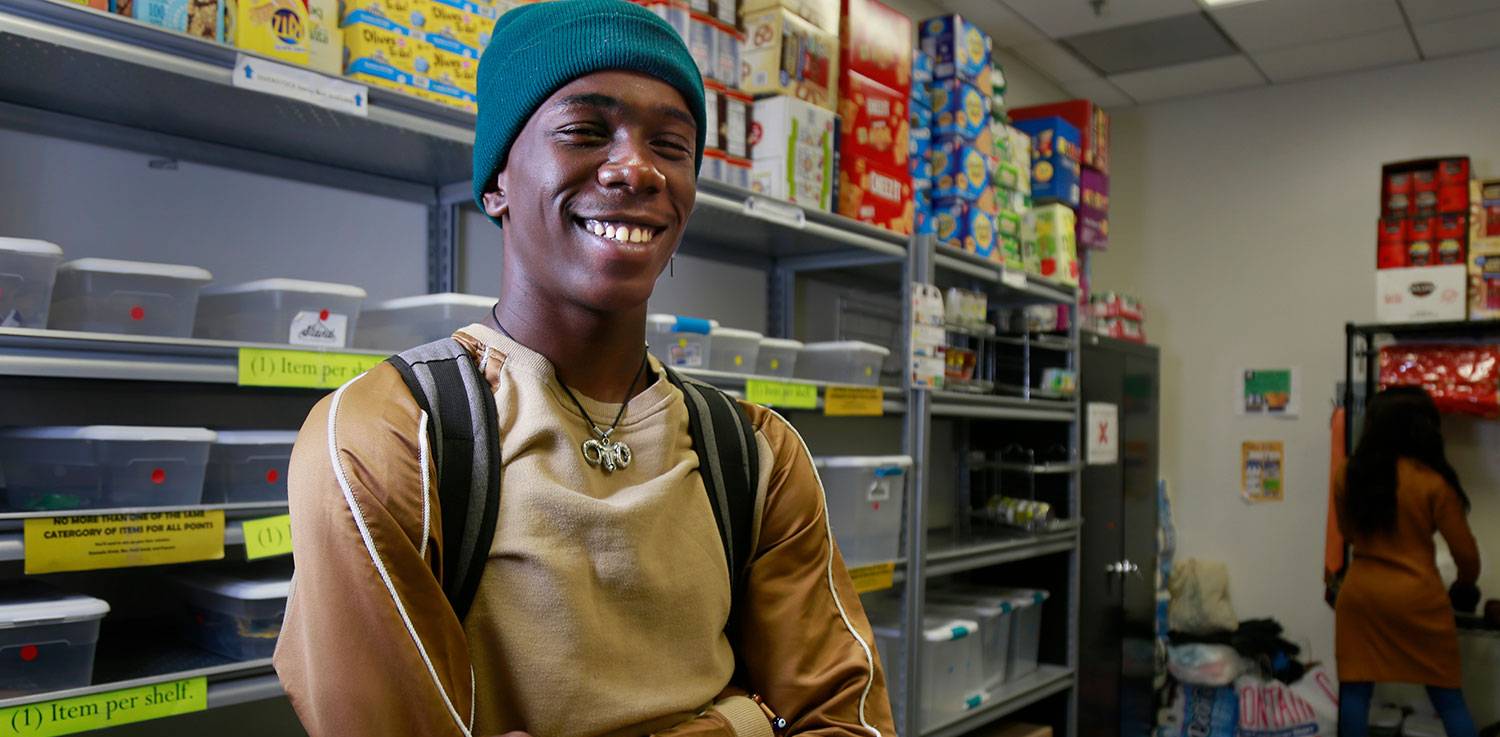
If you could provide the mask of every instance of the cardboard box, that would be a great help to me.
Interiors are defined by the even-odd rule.
[[[1473,239],[1492,237],[1500,237],[1500,180],[1475,181],[1470,182],[1471,192],[1471,235]]]
[[[1057,116],[1016,122],[1016,127],[1032,137],[1032,158],[1031,195],[1038,202],[1058,202],[1077,208],[1080,198],[1079,132],[1072,125]]]
[[[776,8],[744,16],[744,24],[747,41],[741,52],[741,68],[740,89],[753,95],[788,95],[833,111],[836,107],[838,92],[838,37],[783,9]]]
[[[345,52],[345,75],[360,82],[393,89],[414,88],[416,54],[418,41],[412,38],[408,29],[383,16],[361,11],[346,16],[344,28]]]
[[[747,158],[731,156],[726,156],[725,163],[725,171],[727,183],[748,191],[751,187],[751,174],[753,170],[753,162]]]
[[[1041,270],[1041,260],[1038,248],[1037,229],[1037,213],[1031,208],[1022,214],[1021,249],[1024,271],[1029,274],[1040,276]]]
[[[1434,262],[1438,265],[1462,265],[1467,263],[1468,225],[1468,215],[1464,213],[1449,213],[1437,216],[1434,234]]]
[[[743,27],[749,32],[752,26],[750,17],[767,10],[786,10],[818,28],[828,35],[836,37],[840,30],[840,0],[744,0],[740,7],[740,17],[744,22]]]
[[[740,70],[740,53],[744,40],[744,35],[731,25],[727,25],[715,19],[714,24],[716,37],[715,56],[716,61],[714,79],[730,87],[738,87]]]
[[[477,98],[476,93],[478,60],[470,56],[471,49],[444,37],[431,37],[431,42],[417,42],[415,51],[413,85],[424,93],[424,98],[459,108],[477,112]]]
[[[1500,237],[1487,237],[1470,241],[1469,266],[1469,320],[1493,320],[1500,319]]]
[[[939,244],[961,249],[999,263],[1002,259],[994,215],[965,200],[954,198],[933,200],[934,233]]]
[[[732,29],[737,28],[739,21],[739,9],[736,0],[717,0],[713,3],[714,7],[714,17],[722,24]]]
[[[755,101],[750,139],[753,162],[752,189],[772,197],[824,210],[831,210],[834,172],[835,115],[828,110],[787,96],[780,96]]]
[[[914,204],[911,179],[903,166],[891,166],[885,162],[849,155],[845,153],[840,162],[839,199],[838,212],[844,216],[872,224],[903,235],[910,235],[914,225]]]
[[[1381,206],[1385,217],[1430,217],[1443,213],[1469,211],[1469,201],[1467,179],[1471,170],[1469,158],[1465,156],[1447,156],[1387,163],[1382,166],[1381,183]]]
[[[309,66],[316,71],[333,76],[340,76],[343,71],[343,34],[340,26],[338,0],[309,0],[308,5],[309,31]]]
[[[877,0],[842,0],[841,33],[841,68],[845,73],[853,72],[887,88],[895,90],[905,96],[911,92],[913,55],[911,21],[906,15],[887,6]]]
[[[846,72],[840,85],[841,97],[839,108],[841,131],[841,155],[847,157],[866,158],[877,162],[884,168],[905,168],[910,154],[907,94],[878,83],[856,72]]]
[[[1012,235],[1006,235],[1002,233],[999,237],[999,248],[1001,256],[1001,262],[1005,268],[1014,271],[1025,271],[1022,242],[1018,236]]]
[[[1109,172],[1110,119],[1107,113],[1089,100],[1079,99],[1058,103],[1020,108],[1008,111],[1011,119],[1015,121],[1052,117],[1061,117],[1079,131],[1081,150],[1079,160],[1083,166],[1094,168],[1105,174]]]
[[[70,0],[76,4],[91,8],[95,10],[106,12],[110,11],[109,0]]]
[[[918,89],[933,82],[935,66],[932,56],[919,47],[912,51],[912,60],[911,83],[914,92]]]
[[[419,12],[415,0],[341,0],[341,24],[347,26],[355,22],[367,22],[371,17],[382,18],[406,29],[409,35],[418,28]]]
[[[960,138],[940,138],[935,139],[929,154],[933,177],[933,199],[959,198],[978,203],[988,192],[992,203],[994,198],[991,179],[991,173],[994,167],[994,160],[986,148]],[[995,208],[992,204],[988,209],[993,212]]]
[[[1407,219],[1405,223],[1408,265],[1412,267],[1423,267],[1435,265],[1435,243],[1437,218],[1433,217],[1421,217],[1423,218]]]
[[[412,29],[420,32],[423,38],[437,45],[451,45],[456,43],[470,50],[469,57],[477,59],[482,48],[480,41],[482,14],[478,5],[468,0],[412,0],[415,14],[423,19],[420,27]],[[447,40],[447,44],[442,44],[439,39]]]
[[[1465,320],[1468,304],[1466,293],[1469,277],[1468,268],[1464,266],[1441,266],[1380,270],[1376,272],[1377,292],[1376,319],[1380,322],[1417,322]]]
[[[135,0],[132,4],[134,16],[137,20],[170,30],[216,41],[224,42],[226,29],[224,23],[226,11],[221,0]]]
[[[999,212],[1008,212],[1023,215],[1031,209],[1032,204],[1028,195],[1015,190],[996,186],[996,193]]]
[[[718,34],[714,21],[707,15],[694,12],[689,17],[689,34],[686,39],[688,48],[704,79],[713,79],[717,68],[717,52]]]
[[[1095,169],[1085,168],[1081,170],[1080,183],[1080,204],[1077,212],[1078,218],[1078,247],[1087,250],[1107,250],[1109,229],[1108,212],[1109,198],[1108,193],[1109,177]]]
[[[725,90],[720,98],[721,111],[719,115],[720,141],[729,157],[748,160],[751,155],[749,142],[751,113],[754,103],[753,97],[735,90]]]
[[[310,63],[309,26],[307,5],[301,0],[224,0],[225,18],[223,36],[224,42],[246,51],[282,61],[306,66]]]
[[[937,81],[928,86],[928,98],[934,117],[933,122],[934,134],[938,136],[960,136],[973,141],[985,141],[987,146],[993,148],[993,134],[990,127],[990,115],[988,97],[979,87],[961,80]]]
[[[1410,267],[1407,245],[1407,221],[1403,218],[1386,218],[1379,223],[1377,269]]]
[[[966,80],[985,92],[987,101],[992,87],[991,72],[992,41],[988,35],[958,15],[945,15],[923,21],[919,31],[919,47],[933,58],[934,66],[933,81],[941,81],[956,78]]]
[[[1033,208],[1037,240],[1037,249],[1040,263],[1039,276],[1070,286],[1077,286],[1079,282],[1080,266],[1078,262],[1075,230],[1076,220],[1074,212],[1064,205],[1055,203]]]
[[[914,229],[915,235],[935,235],[935,226],[933,218],[933,203],[930,186],[924,186],[924,182],[914,180],[913,185],[914,216],[915,220]]]
[[[726,91],[723,85],[712,80],[703,80],[705,103],[705,137],[704,146],[705,156],[708,152],[717,151],[724,152],[724,127],[720,120],[724,110],[724,95]]]
[[[932,134],[930,128],[915,127],[910,130],[909,137],[909,170],[914,181],[926,181],[930,185],[933,178],[933,172],[930,157],[933,143]]]

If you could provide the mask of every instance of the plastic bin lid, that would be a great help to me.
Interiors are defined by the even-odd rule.
[[[155,276],[203,282],[209,281],[213,278],[211,272],[201,268],[192,266],[118,260],[99,258],[85,258],[64,263],[59,266],[59,272],[83,271],[129,275]]]
[[[653,313],[647,316],[648,323],[654,325],[665,327],[669,331],[708,334],[719,327],[719,322],[716,320],[671,314]]]
[[[911,456],[893,455],[891,456],[817,456],[813,458],[815,467],[824,468],[861,468],[891,466],[897,466],[903,469],[909,468],[912,464]]]
[[[290,445],[295,443],[299,432],[294,430],[275,431],[221,430],[217,432],[216,443],[222,445]]]
[[[1044,590],[1028,589],[996,589],[995,595],[1009,598],[1015,609],[1019,610],[1038,605],[1050,598],[1050,593]]]
[[[837,352],[866,351],[879,353],[883,357],[890,356],[890,350],[885,347],[862,341],[836,341],[834,342],[817,342],[805,344],[803,350],[809,352]]]
[[[497,299],[493,297],[449,292],[443,293],[411,296],[387,300],[365,308],[365,312],[408,309],[435,306],[463,306],[488,309],[496,305]]]
[[[753,340],[759,342],[764,338],[763,334],[754,331],[743,329],[724,327],[718,327],[716,324],[711,330],[711,334],[716,337],[737,338],[742,339]]]
[[[1371,709],[1368,722],[1368,727],[1386,729],[1394,731],[1400,727],[1404,716],[1401,709],[1391,705],[1379,705]]]
[[[952,619],[940,617],[925,617],[924,622],[923,639],[929,642],[942,642],[953,641],[977,634],[979,630],[978,622],[966,619]]]
[[[928,599],[942,608],[960,610],[969,610],[984,616],[993,616],[1007,614],[1013,611],[1014,607],[1010,599],[1002,597],[987,597],[982,595],[965,593],[961,591],[939,591],[930,591]]]
[[[767,338],[763,337],[761,340],[761,347],[765,348],[798,350],[802,350],[805,345],[801,342],[796,340],[779,338]]]
[[[363,299],[367,296],[365,290],[351,285],[282,278],[271,278],[237,284],[213,286],[203,289],[203,295],[220,296],[274,291],[318,294]]]
[[[178,580],[187,587],[243,601],[261,601],[288,598],[291,580],[289,576],[269,576],[253,578],[246,578],[227,575],[205,573],[179,576]]]
[[[0,237],[0,251],[6,251],[37,255],[61,256],[63,252],[61,247],[50,242],[32,239]]]
[[[83,595],[65,593],[35,582],[26,581],[22,585],[0,589],[0,630],[44,624],[58,624],[100,619],[110,611],[109,604],[103,600]]]
[[[17,428],[0,433],[3,437],[33,439],[117,441],[133,441],[214,442],[219,434],[205,428],[96,425],[92,426],[56,426]]]

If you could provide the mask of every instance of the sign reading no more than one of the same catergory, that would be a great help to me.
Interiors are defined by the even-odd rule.
[[[101,693],[34,703],[0,709],[0,737],[56,737],[207,710],[207,685],[205,677],[198,677],[176,681]]]
[[[124,514],[78,515],[27,519],[24,523],[24,570],[27,575],[169,564],[222,559],[224,555],[224,512],[220,510],[187,510]]]

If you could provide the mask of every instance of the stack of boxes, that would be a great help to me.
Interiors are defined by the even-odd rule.
[[[1469,246],[1469,320],[1500,320],[1500,180],[1472,181],[1471,187],[1470,241]]]
[[[938,244],[962,249],[998,263],[1004,259],[999,247],[998,200],[992,178],[998,167],[991,123],[991,38],[958,15],[948,15],[923,21],[919,34],[921,50],[932,58],[933,72],[928,92],[933,122],[930,161],[933,230]]]
[[[751,159],[750,188],[759,193],[815,209],[832,210],[836,173],[835,162],[838,133],[837,111],[839,73],[839,0],[749,0],[740,9],[746,41],[740,52],[740,90],[760,98],[754,102],[749,138]]]
[[[843,0],[839,92],[840,136],[837,210],[840,214],[905,235],[912,233],[914,218],[911,175],[907,167],[910,154],[908,101],[911,94],[911,24],[905,16],[874,0]]]
[[[913,52],[911,78],[912,89],[909,98],[909,152],[908,161],[913,189],[914,232],[918,235],[933,235],[935,231],[932,207],[933,174],[931,164],[934,116],[927,87],[933,82],[934,64],[931,56],[921,49],[917,49]]]
[[[324,73],[335,75],[341,72],[342,39],[337,26],[338,0],[115,0],[97,0],[90,5],[100,9],[110,6],[115,13],[129,16],[150,24],[230,45],[281,61],[307,66]]]
[[[1030,136],[997,119],[992,125],[997,155],[997,167],[993,176],[997,198],[997,219],[1000,235],[1000,248],[1005,268],[1019,272],[1038,273],[1039,263],[1028,266],[1027,256],[1036,257],[1037,235],[1035,225],[1029,214],[1032,204],[1030,169],[1031,153]],[[996,75],[1000,74],[998,65]]]
[[[685,41],[704,79],[707,122],[702,178],[746,188],[751,186],[751,163],[749,146],[751,97],[740,90],[742,52],[747,38],[739,29],[738,18],[741,9],[735,0],[636,0],[675,28]]]
[[[1377,319],[1383,322],[1399,322],[1465,319],[1468,306],[1467,299],[1471,202],[1470,162],[1467,156],[1397,162],[1382,166],[1381,218],[1377,240]]]
[[[477,108],[476,90],[478,59],[492,31],[498,9],[465,0],[345,0],[342,21],[345,41],[344,70],[347,77],[365,84],[390,89],[474,112]]]

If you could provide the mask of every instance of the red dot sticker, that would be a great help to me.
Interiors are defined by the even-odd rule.
[[[153,484],[160,485],[164,483],[166,479],[166,473],[164,469],[158,468],[153,470],[150,477]]]
[[[319,317],[320,321],[327,321],[330,316],[330,310],[325,309],[320,312]]]
[[[39,655],[39,651],[37,646],[33,645],[26,645],[21,648],[19,654],[22,661],[27,662],[33,662]]]
[[[274,484],[278,482],[280,477],[279,471],[275,469],[272,469],[266,472],[266,480],[268,484]]]
[[[140,321],[144,319],[146,314],[144,308],[138,305],[132,307],[130,310],[130,318],[134,321]]]

